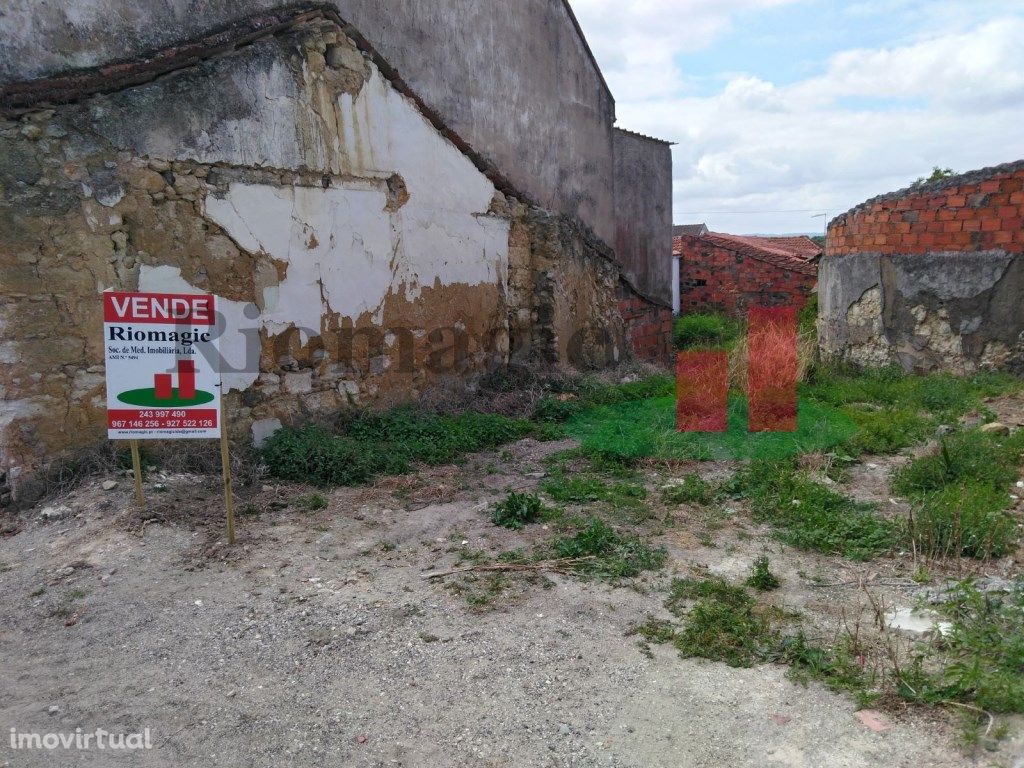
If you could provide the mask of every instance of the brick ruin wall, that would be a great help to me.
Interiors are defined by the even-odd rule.
[[[0,470],[4,500],[30,470],[63,451],[105,439],[105,395],[100,292],[110,289],[215,293],[227,327],[222,342],[228,419],[236,436],[260,437],[278,425],[326,415],[353,404],[384,404],[413,399],[432,387],[470,388],[477,377],[512,360],[598,368],[628,355],[617,300],[619,270],[607,248],[573,220],[540,209],[501,189],[419,109],[416,100],[383,75],[373,56],[328,18],[307,18],[285,30],[141,84],[51,109],[28,111],[0,122],[0,393]]]
[[[819,342],[825,359],[872,367],[895,363],[910,371],[944,370],[964,374],[981,369],[1024,370],[1024,258],[1024,160],[910,188],[870,200],[834,220],[829,226],[826,253],[820,272]]]
[[[815,265],[797,265],[791,270],[710,242],[703,239],[683,235],[680,269],[680,307],[682,313],[722,313],[744,319],[749,308],[760,306],[793,306],[801,309],[817,283],[817,269]]]
[[[633,355],[637,358],[654,364],[671,366],[673,354],[673,314],[671,309],[649,300],[636,292],[629,283],[622,279],[619,284],[619,311],[625,324],[627,339],[632,347]]]

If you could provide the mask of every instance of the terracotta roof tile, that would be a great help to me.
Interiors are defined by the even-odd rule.
[[[700,237],[677,236],[673,238],[673,253],[677,255],[682,253],[685,240],[710,243],[715,246],[789,270],[809,275],[817,275],[817,265],[812,262],[821,251],[809,238],[774,238],[750,236],[739,236],[722,233],[710,232]],[[810,248],[799,240],[804,240],[816,249],[816,253],[811,255]]]

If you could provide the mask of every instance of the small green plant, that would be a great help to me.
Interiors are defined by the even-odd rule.
[[[575,534],[558,537],[551,543],[551,551],[556,558],[580,560],[575,569],[583,573],[603,578],[627,578],[636,576],[644,571],[662,569],[668,554],[664,549],[651,547],[636,535],[620,533],[599,518],[590,517]]]
[[[717,488],[696,474],[689,474],[677,481],[673,481],[662,489],[662,498],[666,503],[673,504],[691,503],[708,504],[714,500],[717,494]]]
[[[537,401],[533,413],[533,419],[540,422],[558,423],[566,421],[581,411],[584,406],[578,397],[566,398],[551,396],[546,396]]]
[[[294,501],[294,505],[299,508],[309,512],[318,511],[327,508],[328,504],[328,500],[322,494],[314,493],[298,497]]]
[[[673,338],[676,349],[680,350],[695,349],[713,349],[726,347],[738,337],[740,330],[738,323],[722,315],[695,313],[682,316],[676,320],[673,331]]]
[[[746,582],[747,585],[761,591],[771,591],[777,589],[780,585],[779,579],[771,572],[769,558],[765,556],[761,556],[756,559],[752,566],[751,573]]]
[[[496,525],[513,530],[521,530],[527,525],[538,521],[545,512],[545,507],[541,499],[533,494],[511,492],[505,499],[493,506],[491,520]]]

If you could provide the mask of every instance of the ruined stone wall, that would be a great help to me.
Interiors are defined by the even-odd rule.
[[[427,388],[464,385],[510,359],[510,334],[520,355],[562,364],[599,364],[622,347],[621,323],[614,324],[616,265],[566,217],[547,213],[501,193],[469,157],[329,18],[313,18],[138,86],[0,122],[0,474],[16,489],[19,476],[61,451],[105,438],[101,292],[107,289],[217,293],[229,420],[234,434],[261,438],[278,425],[332,413],[352,403],[386,404],[416,398]],[[588,329],[604,328],[611,340],[598,345],[586,339]]]
[[[626,326],[626,336],[635,357],[648,362],[661,365],[671,365],[673,354],[673,314],[671,309],[650,301],[636,293],[624,279],[619,285],[619,309]]]
[[[981,368],[1024,369],[1024,304],[1020,300],[1024,286],[1024,163],[1020,161],[914,187],[872,199],[831,222],[820,274],[819,337],[824,357],[869,367],[897,363],[907,371],[947,370],[964,374]]]
[[[284,0],[68,0],[46,4],[33,0],[5,0],[0,25],[0,86],[105,66],[97,77],[106,84],[135,70],[156,71],[192,54],[194,45],[220,45],[274,28],[304,10],[325,9],[358,30],[435,114],[507,180],[511,186],[544,208],[579,218],[609,245],[615,241],[612,129],[615,103],[565,0],[331,0],[327,2]],[[91,82],[87,74],[68,83],[72,89]],[[50,86],[49,97],[62,96]]]

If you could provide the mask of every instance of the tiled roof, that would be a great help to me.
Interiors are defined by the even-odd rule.
[[[817,275],[817,266],[813,262],[814,256],[809,256],[809,249],[805,244],[787,242],[801,240],[801,238],[774,238],[750,236],[739,236],[722,233],[709,232],[701,237],[677,236],[673,238],[673,254],[682,254],[686,239],[692,240],[698,243],[706,242],[744,256],[772,264],[784,269],[810,275]],[[808,238],[802,238],[815,247],[818,256],[821,250]],[[801,246],[799,251],[793,246]]]

